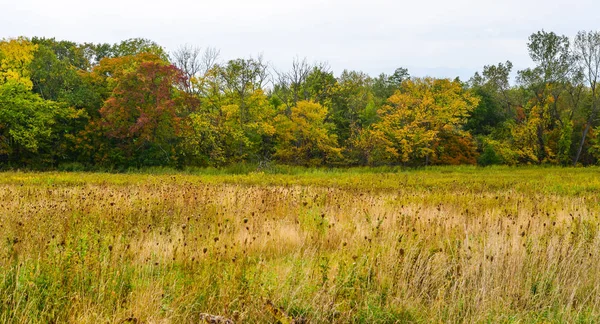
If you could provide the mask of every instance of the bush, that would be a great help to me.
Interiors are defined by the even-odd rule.
[[[84,165],[78,162],[69,162],[67,163],[63,163],[59,164],[57,168],[59,171],[72,172],[79,172],[86,171],[87,169]]]
[[[478,161],[478,165],[485,166],[493,165],[497,165],[502,163],[502,159],[496,152],[493,146],[489,145],[485,145],[482,153],[479,157]]]

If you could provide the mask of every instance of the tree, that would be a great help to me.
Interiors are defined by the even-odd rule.
[[[464,124],[469,113],[477,106],[479,99],[463,89],[462,84],[456,80],[425,78],[421,79],[415,78],[404,82],[400,90],[390,97],[387,104],[382,107],[379,112],[381,120],[374,125],[374,131],[384,135],[388,143],[385,150],[402,163],[415,162],[423,158],[426,166],[436,152],[432,146],[439,140],[440,133],[447,133],[462,134],[461,128]]]
[[[57,101],[64,101],[73,102],[71,94],[79,85],[80,79],[75,66],[71,65],[67,59],[60,59],[50,46],[40,44],[30,65],[30,74],[33,86],[33,91],[39,94],[42,98]]]
[[[370,103],[373,107],[373,96],[371,90],[371,80],[368,75],[361,72],[351,71],[344,70],[337,80],[337,85],[335,88],[332,99],[331,120],[336,124],[336,132],[341,144],[345,146],[347,141],[350,137],[355,136],[363,126],[363,118],[369,115],[364,113]],[[365,118],[365,125],[373,121]]]
[[[303,100],[308,101],[313,101],[329,108],[330,107],[333,94],[337,85],[337,81],[327,64],[324,63],[313,66],[313,68],[306,78],[306,83]]]
[[[142,38],[132,38],[123,41],[117,44],[114,44],[110,50],[110,57],[134,56],[139,54],[146,53],[152,54],[158,56],[162,61],[168,62],[169,58],[165,50],[161,46],[154,42],[150,40]]]
[[[205,166],[221,166],[227,164],[228,160],[227,154],[228,150],[228,135],[224,126],[224,122],[219,117],[212,114],[206,109],[202,109],[191,114],[181,122],[185,123],[182,128],[182,142],[179,148],[181,154],[185,160],[184,163],[188,165]]]
[[[283,72],[275,71],[277,79],[275,84],[273,93],[286,107],[285,112],[288,117],[291,116],[291,110],[300,100],[310,100],[310,94],[308,84],[306,82],[310,74],[314,69],[325,65],[323,64],[309,64],[305,58],[301,60],[297,57],[293,59],[291,71],[287,72]]]
[[[198,74],[201,70],[201,64],[200,59],[201,49],[198,47],[193,47],[188,45],[184,45],[179,47],[172,55],[173,64],[181,70],[189,81]]]
[[[0,86],[0,124],[2,148],[0,150],[0,154],[10,154],[14,152],[16,145],[33,153],[37,152],[41,141],[50,137],[51,130],[48,126],[52,123],[52,117],[53,103],[46,102],[34,94],[30,92],[24,84],[12,80],[5,83]]]
[[[6,155],[13,161],[20,161],[24,163],[34,163],[38,165],[51,164],[60,159],[65,151],[65,136],[72,132],[71,125],[72,120],[77,118],[81,115],[67,104],[46,100],[33,92],[35,79],[40,68],[36,60],[40,52],[40,47],[23,38],[0,42],[0,127],[1,155]],[[63,74],[64,70],[56,73]]]
[[[545,131],[547,128],[554,129],[556,122],[563,124],[558,108],[559,98],[563,91],[573,65],[573,57],[570,50],[570,43],[568,37],[558,35],[552,32],[546,32],[542,30],[530,36],[528,46],[530,58],[536,63],[536,68],[519,71],[518,80],[535,94],[530,104],[532,113],[538,115],[532,119],[536,121],[537,151],[537,159],[540,163],[546,160],[549,154],[546,145]]]
[[[394,94],[399,89],[401,84],[406,80],[410,78],[408,70],[400,67],[396,69],[392,75],[388,75],[384,73],[380,74],[377,78],[374,78],[372,87],[375,98],[375,104],[378,108],[382,106],[388,98]]]
[[[579,144],[573,164],[576,165],[580,158],[583,148],[585,142],[590,129],[598,113],[599,108],[599,96],[597,86],[598,79],[600,75],[600,32],[590,31],[591,32],[580,31],[575,38],[575,49],[577,61],[585,79],[589,86],[591,94],[591,108],[585,126],[581,140]]]
[[[180,131],[180,122],[181,118],[178,114],[183,106],[183,98],[176,88],[186,82],[182,72],[175,67],[162,62],[146,61],[139,64],[133,71],[124,73],[119,75],[116,86],[100,110],[105,135],[114,140],[115,145],[120,148],[127,158],[135,161],[140,165],[172,164],[176,154],[174,149],[177,144],[177,137]]]
[[[99,64],[101,60],[105,58],[109,58],[113,56],[112,49],[113,45],[106,43],[101,43],[97,44],[91,43],[85,43],[80,45],[83,51],[83,54],[88,62],[89,66],[88,70],[92,69]]]
[[[470,133],[466,132],[454,132],[442,131],[433,143],[432,149],[436,153],[431,155],[431,164],[444,165],[456,165],[469,164],[473,165],[477,163],[478,154],[477,151],[477,146]]]
[[[88,50],[85,45],[79,44],[69,41],[58,41],[54,38],[43,38],[33,37],[31,40],[32,43],[37,45],[41,48],[44,47],[53,53],[58,61],[64,62],[68,65],[80,70],[89,70],[91,67],[91,63],[86,54]]]
[[[60,138],[55,138],[61,121],[66,121],[78,117],[77,111],[52,101],[45,100],[30,91],[26,85],[16,80],[10,80],[0,86],[0,156],[4,155],[14,162],[27,163],[41,165],[54,162],[53,157],[60,153],[55,149],[51,149],[64,141]],[[42,151],[46,154],[41,155]]]
[[[504,63],[499,63],[496,65],[485,65],[481,76],[477,72],[471,80],[472,86],[484,88],[494,96],[496,101],[502,105],[505,114],[510,113],[512,102],[509,93],[511,87],[510,84],[510,76],[513,66],[512,62],[508,61]]]
[[[276,120],[277,134],[277,143],[276,151],[274,156],[283,162],[301,165],[316,166],[334,162],[341,158],[341,150],[338,146],[333,124],[325,121],[328,114],[327,108],[315,102],[305,101],[299,101],[296,106],[292,107],[291,116],[279,115]]]
[[[219,51],[213,48],[208,48],[203,51],[198,47],[193,47],[185,44],[175,51],[172,55],[173,64],[181,70],[188,80],[188,85],[185,90],[189,93],[197,92],[199,90],[197,87],[198,82],[193,81],[195,78],[201,76],[206,75],[214,66],[219,55]]]
[[[248,158],[255,159],[267,158],[258,153],[268,151],[268,148],[262,147],[265,142],[263,136],[273,135],[274,129],[265,122],[272,113],[271,108],[263,89],[268,77],[267,65],[260,56],[256,58],[230,60],[225,66],[215,66],[217,87],[223,97],[218,110],[223,122],[228,126],[229,132],[233,141],[231,149],[235,150],[231,155],[232,160],[239,160]]]
[[[0,85],[12,80],[23,85],[28,89],[32,89],[33,85],[30,79],[30,70],[29,66],[34,58],[35,51],[39,47],[28,40],[24,38],[19,38],[17,39],[4,40],[0,41]]]

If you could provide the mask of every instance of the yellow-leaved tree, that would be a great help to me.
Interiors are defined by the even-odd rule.
[[[443,137],[439,135],[445,133],[458,136],[467,135],[461,130],[469,113],[478,105],[479,99],[464,88],[458,80],[426,78],[415,78],[404,81],[400,89],[389,98],[386,104],[378,112],[381,120],[373,125],[372,131],[376,137],[385,137],[378,142],[385,146],[380,150],[386,152],[395,160],[388,162],[421,163],[429,164],[432,157],[437,157],[444,148]]]
[[[25,38],[0,40],[0,159],[11,163],[33,165],[42,165],[54,161],[59,150],[57,146],[65,129],[61,127],[69,121],[78,117],[78,112],[66,105],[44,99],[32,91],[33,85],[31,78],[30,66],[38,47]]]
[[[34,57],[37,46],[24,38],[4,40],[0,41],[0,84],[3,84],[9,81],[13,81],[24,85],[28,89],[32,89],[33,84],[30,78],[30,69],[29,67]]]
[[[289,163],[301,165],[316,166],[327,163],[335,162],[341,158],[341,150],[338,145],[337,138],[334,132],[334,124],[326,121],[328,113],[327,108],[317,103],[309,101],[299,101],[295,106],[291,108],[291,114],[288,118],[285,114],[278,115],[276,119],[277,141],[276,151],[274,156],[280,160]]]

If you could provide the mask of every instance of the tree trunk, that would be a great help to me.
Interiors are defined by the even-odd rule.
[[[544,110],[545,102],[543,92],[538,99],[538,103],[540,111],[539,112],[540,123],[537,125],[537,129],[538,151],[537,158],[538,156],[538,164],[542,163],[545,157],[545,145],[543,136],[544,132]]]
[[[586,124],[580,144],[575,158],[572,166],[576,166],[580,158],[585,141],[586,138],[592,123],[594,120],[596,116],[597,112],[596,107],[594,107],[590,116]]]
[[[545,157],[545,145],[543,137],[543,125],[541,124],[537,126],[538,149],[538,162],[540,165],[543,161]]]

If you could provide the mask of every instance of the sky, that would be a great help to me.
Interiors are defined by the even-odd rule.
[[[222,60],[261,55],[276,69],[289,70],[294,57],[305,58],[310,62],[327,62],[337,76],[345,69],[362,71],[374,76],[384,73],[391,74],[398,67],[408,68],[411,75],[468,79],[483,66],[511,60],[517,70],[532,66],[527,50],[528,35],[542,29],[573,37],[580,30],[598,30],[600,26],[600,0],[451,0],[419,0],[407,1],[375,0],[366,1],[344,0],[310,0],[296,1],[274,0],[215,0],[211,1],[171,0],[110,0],[92,1],[70,0],[18,0],[0,6],[0,38],[40,36],[79,42],[114,43],[128,38],[141,37],[151,39],[171,51],[184,44],[202,47],[213,47],[220,50]]]

